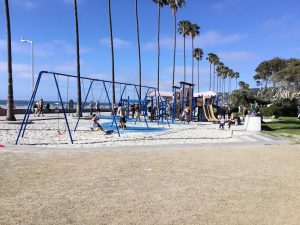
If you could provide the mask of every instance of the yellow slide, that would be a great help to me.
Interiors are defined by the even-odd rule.
[[[217,121],[217,118],[215,117],[213,107],[211,102],[209,105],[210,116],[213,121]]]
[[[203,109],[205,117],[207,120],[207,121],[212,122],[213,121],[212,118],[211,118],[209,113],[205,104],[206,100],[205,102],[205,98],[203,98]]]

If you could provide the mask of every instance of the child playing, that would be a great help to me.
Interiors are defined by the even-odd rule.
[[[120,123],[119,127],[122,129],[126,128],[126,110],[122,105],[120,102],[117,112],[117,114],[120,118]]]
[[[225,130],[224,129],[225,121],[224,116],[222,116],[220,122],[219,129]]]
[[[105,131],[99,123],[97,118],[96,114],[92,114],[92,116],[93,128],[91,129],[96,130],[100,130],[105,132]]]

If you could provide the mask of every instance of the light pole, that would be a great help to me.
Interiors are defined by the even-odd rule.
[[[33,41],[26,39],[23,37],[21,37],[20,41],[22,42],[26,42],[31,44],[31,62],[32,66],[31,64],[32,68],[32,93],[34,90],[34,83],[35,85],[34,78],[34,46]]]

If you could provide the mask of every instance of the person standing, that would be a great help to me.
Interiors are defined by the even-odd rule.
[[[122,129],[126,128],[126,111],[125,106],[124,108],[120,102],[119,104],[119,108],[118,106],[117,114],[120,118],[120,123],[119,127]]]
[[[100,102],[101,101],[97,100],[96,105],[96,109],[97,115],[100,115]]]
[[[74,108],[74,101],[71,99],[69,102],[69,116],[70,114],[73,118]]]
[[[90,100],[89,107],[89,114],[91,118],[94,110],[94,104],[93,99],[91,102]]]

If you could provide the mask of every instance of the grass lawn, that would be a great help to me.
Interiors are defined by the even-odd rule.
[[[300,133],[300,120],[295,117],[281,117],[280,116],[279,121],[270,122],[263,124],[262,125],[262,130],[264,133],[279,137],[284,137],[293,139],[298,142],[300,142],[300,137],[299,139]]]

